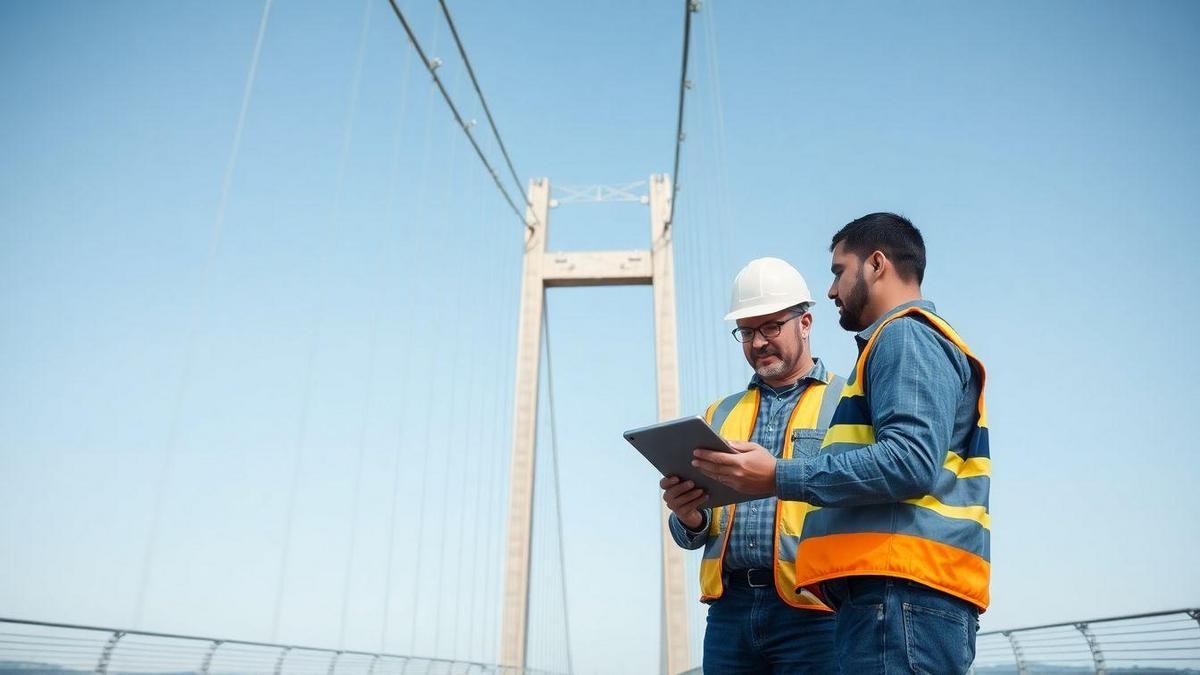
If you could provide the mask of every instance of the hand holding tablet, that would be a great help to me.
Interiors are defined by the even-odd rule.
[[[660,487],[669,490],[684,482],[691,482],[694,487],[678,490],[678,497],[698,488],[707,493],[707,499],[696,506],[703,507],[717,507],[749,500],[754,497],[742,493],[711,478],[692,465],[693,453],[697,448],[730,453],[736,453],[700,416],[695,416],[664,422],[625,432],[624,437],[653,465],[666,477],[677,476],[681,482],[664,485],[667,481],[660,482]]]

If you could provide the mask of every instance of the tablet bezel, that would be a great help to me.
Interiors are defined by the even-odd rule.
[[[736,452],[699,416],[690,416],[626,431],[622,435],[664,476],[675,475],[684,480],[690,480],[708,493],[708,500],[699,508],[709,508],[747,501],[756,498],[737,491],[707,476],[691,464],[694,449],[701,448],[732,453]]]

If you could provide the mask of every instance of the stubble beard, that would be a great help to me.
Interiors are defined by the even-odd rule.
[[[781,359],[774,364],[758,367],[754,370],[760,377],[767,378],[775,378],[780,376],[788,371],[788,364]]]

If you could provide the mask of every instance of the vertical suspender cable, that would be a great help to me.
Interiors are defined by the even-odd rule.
[[[468,459],[464,483],[465,499],[461,502],[465,517],[470,523],[471,536],[467,539],[467,526],[460,527],[456,579],[460,591],[465,591],[470,604],[468,626],[460,628],[461,611],[465,603],[461,600],[455,603],[452,625],[455,629],[455,653],[457,658],[470,659],[470,640],[475,630],[476,574],[470,572],[470,581],[464,578],[463,566],[469,550],[473,555],[477,550],[479,523],[479,496],[483,453],[480,411],[483,404],[483,384],[479,369],[472,368],[469,379],[469,396],[464,420],[471,432],[472,439],[465,441],[465,448],[470,453]],[[467,221],[477,227],[483,224],[483,207],[482,192],[477,173],[471,186],[472,208]],[[479,250],[483,260],[494,259],[487,254],[496,250],[490,241],[495,238],[497,228],[483,227],[479,239],[482,244]],[[490,282],[496,278],[490,274],[481,274],[476,283],[478,297],[490,296],[496,284]],[[481,322],[476,303],[476,311],[472,312],[473,322]],[[459,650],[459,637],[466,647]],[[478,334],[484,334],[481,325]]]
[[[721,298],[727,297],[716,278],[716,268],[713,264],[712,248],[709,244],[714,228],[714,209],[712,204],[713,190],[704,181],[712,175],[703,169],[711,164],[706,141],[705,124],[707,117],[703,115],[703,106],[698,106],[697,144],[693,145],[697,184],[705,186],[695,198],[702,198],[705,202],[700,209],[701,217],[691,224],[702,233],[697,239],[702,269],[707,271],[700,277],[703,313],[704,329],[701,333],[705,352],[705,389],[711,397],[725,393],[719,390],[719,379],[714,366],[724,356],[715,339],[716,330],[715,324],[721,321],[724,313],[718,309]]]
[[[436,580],[432,587],[442,589],[443,573],[447,568],[447,545],[450,539],[450,512],[456,505],[451,504],[453,466],[463,460],[464,449],[446,447],[445,442],[438,442],[439,454],[443,456],[445,469],[440,497],[442,502],[440,538],[441,546],[435,570]],[[458,137],[456,133],[452,138],[446,187],[447,201],[457,207],[461,206],[461,200],[457,199],[458,194],[456,181],[460,179],[461,170],[457,163]],[[451,357],[448,372],[457,381],[460,367],[463,337],[462,331],[455,330],[451,340]],[[441,657],[442,641],[445,631],[441,630],[442,607],[446,602],[434,602],[432,624],[435,630],[434,655]],[[460,389],[456,386],[445,386],[449,391],[449,400],[444,410],[448,424],[454,424],[458,418],[457,397]],[[458,319],[454,325],[461,325],[469,304],[460,302],[456,304]],[[447,289],[443,288],[442,295],[445,302],[437,310],[447,310],[455,303]],[[454,222],[448,217],[447,224],[456,228],[461,227],[461,222]],[[453,216],[458,217],[460,212],[456,210]],[[457,584],[457,578],[451,582]]]
[[[266,0],[261,13],[230,150],[222,180],[216,212],[210,233],[208,250],[203,263],[199,291],[192,312],[191,325],[186,339],[184,365],[176,389],[162,461],[154,488],[155,494],[148,536],[141,563],[140,578],[134,609],[133,627],[141,626],[152,571],[154,555],[161,526],[161,515],[178,439],[183,402],[189,389],[198,336],[209,299],[211,279],[220,250],[227,206],[233,178],[238,162],[243,133],[256,79],[260,55],[273,0]]]
[[[466,509],[470,523],[470,538],[467,538],[467,528],[463,527],[458,538],[458,563],[460,570],[456,576],[466,586],[469,605],[467,609],[468,626],[458,633],[466,646],[462,658],[475,659],[471,648],[475,635],[476,604],[479,600],[479,565],[471,567],[469,586],[462,574],[462,562],[469,548],[473,555],[480,551],[479,538],[480,512],[479,503],[486,456],[482,420],[482,408],[484,404],[484,385],[478,376],[478,372],[473,368],[470,377],[470,398],[468,402],[466,419],[472,434],[468,446],[472,451],[470,462],[470,471],[473,475],[467,490],[471,506]],[[486,253],[497,250],[494,227],[486,227],[482,230],[481,241],[485,262],[494,262],[497,258]],[[473,226],[484,221],[484,200],[480,194],[479,181],[477,177],[472,190],[474,205],[472,217]],[[494,306],[493,295],[497,287],[496,283],[486,283],[480,290],[480,303],[476,304],[475,321],[480,321],[479,306]],[[459,612],[461,608],[456,605],[453,626],[461,626]],[[493,280],[497,278],[488,270],[480,275],[479,279]],[[484,270],[484,265],[480,264],[478,269]]]
[[[416,473],[420,487],[417,503],[417,532],[410,549],[416,569],[411,578],[410,591],[411,604],[409,608],[410,624],[408,653],[413,655],[416,643],[416,626],[420,587],[418,580],[421,570],[421,550],[425,532],[425,513],[427,497],[427,481],[423,479],[430,465],[428,453],[429,433],[429,420],[433,412],[433,407],[429,396],[425,396],[425,413],[423,417],[423,425],[427,431],[424,445],[418,448],[418,469]],[[422,177],[422,186],[419,197],[422,201],[422,207],[419,212],[424,216],[428,208],[426,203],[427,180],[430,163],[431,146],[432,94],[429,100],[430,104],[426,120],[425,136],[426,140],[424,155]],[[428,322],[428,330],[435,330],[433,319]],[[437,355],[435,351],[433,367],[435,374]]]
[[[293,531],[297,496],[303,465],[303,457],[307,439],[313,374],[317,351],[322,333],[324,308],[326,299],[323,284],[327,270],[330,247],[327,242],[320,248],[317,298],[309,338],[309,347],[306,360],[300,415],[285,517],[285,524],[271,631],[272,641],[277,641],[280,626]],[[364,21],[364,29],[360,34],[358,52],[354,67],[348,105],[344,122],[332,205],[327,224],[328,234],[335,232],[340,213],[351,143],[356,115],[364,61],[367,30]],[[369,0],[363,10],[369,15]]]
[[[421,491],[422,512],[418,526],[419,534],[414,546],[414,553],[416,560],[416,571],[413,577],[412,590],[413,594],[412,621],[410,625],[410,652],[416,649],[417,633],[416,617],[421,611],[421,598],[430,585],[421,579],[425,566],[424,540],[427,528],[427,518],[424,510],[435,497],[430,497],[427,478],[434,459],[443,459],[439,457],[430,458],[430,449],[434,441],[433,432],[433,418],[439,411],[438,395],[446,386],[439,382],[439,386],[432,387],[426,399],[426,412],[422,425],[425,429],[423,445],[420,452],[422,456]],[[439,377],[439,368],[444,367],[442,349],[434,349],[431,361],[431,377]],[[450,172],[453,173],[453,162],[457,147],[458,137],[450,130],[450,151],[448,155],[450,162]],[[437,316],[432,316],[429,327],[432,332],[437,330]],[[441,33],[435,32],[435,47]],[[436,84],[440,88],[444,87],[439,80]],[[436,633],[436,621],[432,625]],[[432,129],[428,132],[432,137]]]
[[[687,241],[692,258],[693,279],[691,305],[696,329],[694,333],[694,347],[699,365],[694,374],[694,381],[702,397],[715,396],[712,370],[716,350],[713,339],[714,328],[713,323],[722,315],[712,316],[714,272],[709,262],[710,256],[705,241],[711,221],[710,210],[695,200],[707,199],[709,191],[704,184],[704,173],[700,170],[705,164],[703,142],[692,146],[696,152],[690,154],[687,163],[691,169],[692,183],[697,189],[684,192],[687,207],[690,216]],[[691,136],[703,141],[702,127],[698,126],[698,119],[691,123],[698,128]],[[696,7],[689,2],[689,18]],[[702,405],[709,400],[704,398]]]
[[[700,188],[683,193],[691,196],[678,206],[693,217],[689,221],[691,226],[684,229],[689,235],[683,247],[691,254],[693,274],[688,277],[686,288],[691,295],[689,305],[692,313],[689,319],[693,324],[691,350],[688,361],[692,366],[688,383],[692,410],[701,412],[710,400],[725,392],[726,380],[717,373],[721,365],[728,364],[727,354],[713,341],[724,333],[713,324],[719,321],[724,312],[721,308],[723,294],[718,268],[713,266],[710,247],[705,244],[712,230],[712,209],[700,205],[697,211],[695,200],[711,198],[712,188],[703,183],[708,176],[701,169],[709,163],[705,154],[705,118],[702,114],[694,135],[701,142],[695,148],[699,154],[692,156],[688,163],[694,173],[692,184]],[[702,620],[704,614],[689,607],[689,631],[695,639],[688,642],[693,645],[702,644],[702,630],[694,630],[698,618]],[[698,573],[696,555],[687,555],[685,583],[694,584]],[[706,53],[711,45],[705,40]],[[695,661],[695,649],[689,656]]]
[[[544,301],[542,321],[546,355],[547,385],[547,393],[551,443],[551,458],[555,500],[554,504],[556,519],[558,542],[558,561],[561,572],[561,588],[562,598],[565,654],[568,674],[573,672],[570,647],[569,609],[567,588],[561,498],[561,484],[559,470],[559,457],[554,395],[550,335],[547,305]]]
[[[730,228],[731,216],[729,207],[726,156],[726,148],[725,119],[720,78],[718,40],[716,31],[715,2],[710,2],[703,16],[705,31],[706,59],[708,63],[710,100],[714,109],[713,123],[715,124],[714,136],[715,146],[716,195],[718,202],[717,212],[720,217],[718,231],[719,246],[721,253],[721,263],[718,268],[730,271],[734,268],[732,240]],[[735,376],[732,366],[736,363],[735,359],[726,358],[720,361],[724,367],[718,369],[718,373],[723,373],[722,383],[725,387],[734,384]]]
[[[389,493],[389,513],[387,521],[387,541],[385,557],[383,604],[380,633],[380,651],[388,651],[387,645],[392,597],[392,579],[394,563],[396,519],[404,443],[406,436],[403,411],[398,411],[399,422],[394,457],[393,473]],[[401,98],[400,112],[396,118],[394,144],[389,179],[389,188],[385,219],[388,224],[393,223],[396,190],[399,179],[402,153],[403,125],[408,96],[409,79],[411,71],[412,52],[406,49],[402,69]],[[405,385],[408,379],[410,363],[408,353],[402,349],[413,341],[402,341],[400,384]],[[432,90],[428,91],[427,118],[431,114]],[[413,334],[411,327],[405,322],[405,335],[411,338]],[[398,235],[403,234],[403,225],[396,223],[395,228]],[[404,253],[401,245],[397,254]]]
[[[374,392],[374,375],[377,352],[377,341],[380,317],[379,307],[381,292],[377,285],[370,322],[364,393],[353,476],[352,503],[345,564],[343,577],[338,645],[339,650],[344,648],[350,602],[352,573],[357,544],[358,524],[363,469],[366,447],[366,438]],[[369,35],[372,0],[366,0],[361,30],[358,60],[362,62]],[[375,279],[382,276],[385,247],[378,246]]]
[[[485,613],[489,621],[480,646],[482,660],[492,661],[499,650],[498,640],[500,633],[500,602],[503,584],[502,573],[503,565],[501,549],[505,521],[504,506],[505,494],[502,479],[509,448],[505,441],[506,420],[511,420],[513,388],[509,386],[514,376],[517,329],[511,322],[506,327],[497,362],[507,365],[496,370],[496,378],[492,392],[492,436],[490,443],[493,460],[489,462],[488,512],[490,525],[485,559],[488,563],[485,587],[491,590],[486,595]],[[521,239],[516,239],[501,278],[512,280],[518,278],[521,265]],[[503,312],[504,302],[498,300],[495,306],[498,326],[504,324],[516,310],[515,306],[511,314]]]
[[[677,251],[683,260],[677,267],[682,282],[680,304],[685,313],[681,321],[679,335],[687,338],[686,344],[680,347],[686,350],[687,363],[691,365],[687,371],[686,385],[692,397],[689,410],[694,412],[699,404],[698,399],[702,389],[699,385],[700,374],[703,370],[699,347],[703,338],[702,331],[697,330],[697,318],[700,314],[700,295],[698,287],[699,274],[708,272],[699,265],[696,249],[699,233],[695,228],[688,227],[681,230],[675,229],[674,236],[680,245]],[[689,200],[685,199],[684,203],[679,205],[679,218],[685,222],[689,222],[693,213]],[[685,326],[689,324],[694,327],[689,330]]]

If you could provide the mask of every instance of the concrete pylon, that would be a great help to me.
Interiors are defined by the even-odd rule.
[[[544,294],[547,287],[638,285],[653,285],[658,419],[663,420],[678,417],[678,364],[670,213],[672,194],[670,177],[656,174],[649,179],[650,250],[561,252],[546,252],[551,188],[547,178],[530,182],[519,319],[508,512],[501,641],[499,662],[504,672],[521,672],[526,667],[530,560],[538,391]],[[660,507],[662,526],[662,671],[667,675],[683,672],[689,668],[687,620],[682,553],[673,543],[666,525],[666,504]]]

